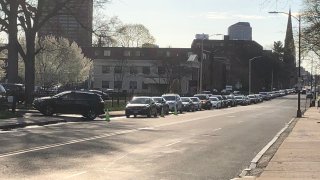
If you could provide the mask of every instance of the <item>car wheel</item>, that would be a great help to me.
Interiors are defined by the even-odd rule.
[[[53,110],[52,106],[49,105],[45,107],[43,113],[44,115],[48,116],[52,116],[53,114]]]
[[[138,115],[134,114],[134,118],[138,117],[136,116]]]
[[[89,109],[86,113],[85,117],[89,120],[93,120],[97,117],[97,113],[92,109]]]
[[[169,108],[167,106],[165,113],[167,115],[169,115]]]
[[[129,118],[130,118],[130,114],[126,114],[126,117]]]

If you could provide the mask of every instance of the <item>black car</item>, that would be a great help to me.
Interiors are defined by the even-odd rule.
[[[198,97],[200,99],[201,103],[201,107],[202,109],[206,109],[208,110],[212,108],[212,105],[210,100],[209,99],[209,95],[207,94],[195,94],[194,97]]]
[[[7,97],[7,93],[5,89],[1,84],[0,86],[0,110],[5,110],[9,108],[10,104],[8,101]]]
[[[23,84],[6,83],[2,83],[1,85],[5,88],[7,95],[8,96],[15,96],[17,101],[17,102],[21,102],[25,101],[25,88]]]
[[[184,111],[192,111],[192,112],[196,110],[195,104],[193,102],[189,97],[181,97],[181,98],[183,105]]]
[[[166,100],[162,97],[152,97],[155,102],[155,105],[156,103],[158,113],[161,114],[162,109],[163,107],[163,113],[167,115],[169,114],[169,106],[166,102]]]
[[[108,94],[102,91],[96,90],[90,90],[88,91],[99,95],[100,95],[103,100],[109,100],[110,98]]]
[[[157,111],[157,107],[155,101],[151,98],[153,97],[134,97],[126,106],[125,110],[125,114],[128,119],[131,116],[129,115],[134,115],[135,118],[138,115],[146,115],[147,117],[151,117],[152,115],[155,117],[157,117],[158,113]]]
[[[33,106],[43,114],[49,116],[53,115],[54,113],[73,114],[81,114],[86,118],[92,120],[96,118],[99,114],[104,114],[104,102],[100,96],[94,93],[81,91],[65,91],[51,97],[45,97],[34,99]]]

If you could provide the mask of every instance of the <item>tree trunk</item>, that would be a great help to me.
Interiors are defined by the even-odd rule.
[[[35,34],[37,33],[30,32],[28,33],[26,33],[26,47],[27,47],[25,63],[25,85],[26,101],[26,105],[28,105],[32,104],[33,100],[35,81]]]
[[[8,40],[9,38],[8,45],[8,59],[7,64],[8,62],[7,71],[7,76],[8,82],[13,83],[17,83],[18,77],[18,49],[17,45],[18,41],[17,36],[18,29],[17,20],[18,2],[15,0],[11,0],[10,3],[10,12],[8,16],[9,20],[9,24],[8,29],[9,34]]]

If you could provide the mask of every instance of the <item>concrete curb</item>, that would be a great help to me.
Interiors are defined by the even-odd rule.
[[[254,157],[250,164],[249,168],[244,169],[239,176],[241,178],[244,178],[252,169],[256,168],[258,162],[268,149],[277,141],[284,131],[288,129],[288,128],[292,123],[293,121],[297,119],[298,118],[292,118],[285,126],[285,127],[281,129],[269,143]],[[230,180],[235,180],[240,179],[238,178],[234,178]]]

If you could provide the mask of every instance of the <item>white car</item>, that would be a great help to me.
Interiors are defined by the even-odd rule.
[[[201,112],[201,102],[199,98],[197,97],[190,97],[190,98],[193,102],[195,106],[196,111],[197,110],[200,110]]]
[[[221,100],[218,99],[220,98],[214,97],[210,97],[209,99],[211,103],[213,108],[218,109],[222,108],[221,107]]]

